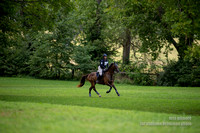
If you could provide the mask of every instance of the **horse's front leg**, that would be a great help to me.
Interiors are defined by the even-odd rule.
[[[105,93],[110,93],[112,89],[112,86],[110,86],[110,89]]]
[[[107,82],[106,85],[107,85],[111,88],[105,93],[110,93],[112,89],[113,86]]]
[[[117,90],[114,84],[112,85],[116,92],[119,97],[120,95]]]

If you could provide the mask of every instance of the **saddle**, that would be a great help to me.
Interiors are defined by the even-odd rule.
[[[102,76],[100,76],[99,72],[96,72],[96,76],[98,77],[99,80],[100,77],[103,77],[104,73],[104,72],[103,70]]]
[[[104,72],[103,72],[101,77],[99,74],[99,72],[96,72],[96,76],[98,77],[96,83],[100,83],[98,82],[103,78]]]

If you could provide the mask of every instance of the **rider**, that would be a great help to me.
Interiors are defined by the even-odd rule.
[[[100,60],[100,66],[98,66],[98,72],[97,70],[98,73],[97,74],[98,78],[102,76],[103,75],[103,71],[107,68],[108,68],[108,65],[107,54],[104,54],[103,57],[104,58]]]

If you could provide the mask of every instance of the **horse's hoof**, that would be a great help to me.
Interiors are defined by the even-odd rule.
[[[98,96],[101,97],[101,95]]]
[[[120,96],[120,94],[117,95]]]
[[[105,92],[108,93],[110,93],[110,91]]]

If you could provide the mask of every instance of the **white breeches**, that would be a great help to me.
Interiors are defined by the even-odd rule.
[[[99,74],[101,77],[103,73],[103,68],[102,70],[100,66],[98,66],[98,71],[96,71],[100,73]]]

